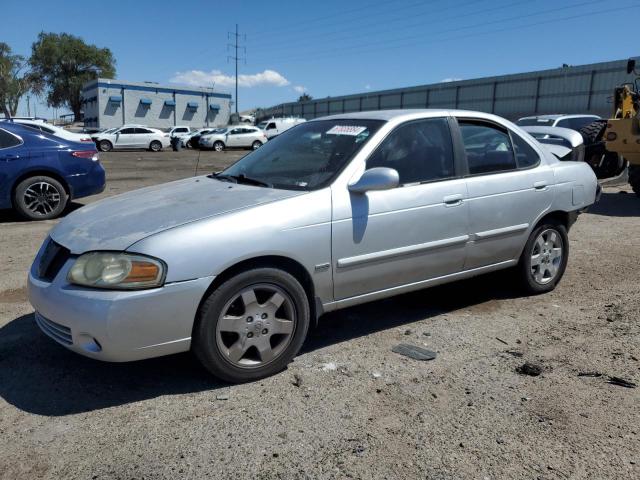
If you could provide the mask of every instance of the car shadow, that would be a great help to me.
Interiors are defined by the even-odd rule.
[[[32,313],[15,319],[0,329],[0,395],[5,401],[26,412],[49,416],[62,416],[118,406],[161,396],[215,390],[229,385],[213,378],[189,353],[128,363],[106,363],[86,358],[67,350],[48,338],[37,328]],[[500,299],[515,297],[519,294],[504,273],[494,273],[484,277],[432,288],[331,313],[322,317],[317,327],[311,331],[301,353],[309,353],[328,346],[421,320],[427,320],[440,314]]]
[[[36,222],[39,220],[29,220],[22,217],[16,212],[10,209],[0,209],[0,224],[7,223],[29,223]],[[63,218],[70,213],[84,206],[85,205],[80,203],[74,202],[69,203],[69,204],[58,218]]]
[[[635,217],[640,216],[640,198],[633,193],[629,193],[622,191],[614,193],[603,192],[599,201],[593,205],[588,210],[589,213],[597,215],[616,217]]]

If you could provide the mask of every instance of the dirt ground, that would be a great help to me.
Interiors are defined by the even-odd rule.
[[[38,248],[55,221],[23,223],[8,211],[0,214],[0,479],[137,479],[174,478],[339,479],[345,478],[512,479],[640,479],[640,390],[607,383],[611,375],[640,384],[640,201],[625,187],[609,186],[591,212],[581,216],[570,233],[571,253],[566,275],[554,293],[535,297],[521,296],[506,273],[495,274],[325,315],[289,369],[264,381],[238,386],[227,386],[210,377],[189,354],[127,364],[105,364],[70,353],[37,330],[25,290],[26,273]],[[108,174],[108,188],[102,195],[77,202],[83,204],[127,190],[194,175],[197,152],[120,152],[101,155]],[[428,347],[439,354],[435,360],[422,363],[391,352],[399,342]],[[216,170],[245,154],[203,152],[198,172]],[[526,361],[543,366],[540,377],[524,376],[515,370]]]

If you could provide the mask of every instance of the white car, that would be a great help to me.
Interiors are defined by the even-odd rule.
[[[170,138],[177,137],[182,137],[187,136],[194,131],[188,126],[174,126],[169,130],[168,134]]]
[[[263,121],[258,124],[257,127],[263,130],[267,138],[271,139],[296,125],[306,122],[306,120],[302,118],[297,118],[292,117],[288,118],[273,118],[269,120]]]
[[[157,152],[170,146],[170,139],[167,134],[158,129],[142,126],[125,125],[112,131],[108,130],[97,134],[92,137],[99,150],[103,152],[107,152],[113,149],[146,149]]]
[[[267,138],[262,130],[256,127],[248,126],[237,126],[221,129],[212,133],[200,137],[199,146],[205,149],[213,149],[220,152],[226,148],[250,148],[255,150],[267,142]]]
[[[544,127],[557,127],[566,128],[578,131],[587,125],[602,118],[596,115],[580,114],[574,114],[570,115],[562,114],[554,114],[552,115],[544,115],[524,117],[517,120],[516,125],[523,127],[525,126]]]
[[[41,120],[12,119],[15,122],[27,126],[58,137],[66,140],[75,142],[88,143],[92,142],[91,135],[84,133],[75,133],[53,125],[48,124]]]

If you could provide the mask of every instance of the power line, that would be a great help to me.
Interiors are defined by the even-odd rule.
[[[238,24],[236,24],[235,32],[228,32],[228,38],[231,38],[232,35],[234,39],[233,43],[228,44],[228,48],[234,48],[235,52],[234,56],[227,56],[227,62],[232,58],[235,62],[235,113],[238,114],[238,62],[241,58],[246,64],[246,47],[239,45],[239,41],[240,35],[238,29]],[[243,48],[245,57],[239,58],[238,55],[238,49]],[[244,39],[246,42],[246,35]]]
[[[424,35],[412,35],[395,39],[390,41],[384,40],[346,47],[313,52],[307,52],[303,55],[273,60],[271,62],[293,61],[297,62],[307,60],[315,61],[319,58],[358,54],[384,50],[388,50],[417,45],[414,41],[424,37]],[[484,32],[478,32],[460,36],[435,39],[428,43],[437,43],[462,38],[468,38],[477,35],[483,35],[533,26],[557,22],[563,20],[578,18],[615,11],[619,11],[628,8],[638,8],[638,5],[630,5],[625,7],[597,11],[565,17],[555,18],[548,20],[525,25],[517,25],[501,29]],[[601,3],[601,0],[591,0],[591,1],[573,5],[570,7],[561,7],[540,12],[523,15],[519,15],[510,19],[505,19],[442,30],[435,32],[429,32],[430,35],[434,33],[439,34],[453,32],[473,28],[482,27],[489,24],[502,23],[508,20],[521,19],[555,12],[582,5],[586,5],[596,3]],[[368,48],[377,44],[384,45],[374,49]],[[406,42],[395,45],[389,45],[391,42]],[[406,43],[407,40],[414,40],[412,43]]]

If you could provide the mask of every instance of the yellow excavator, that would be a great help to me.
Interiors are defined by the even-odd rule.
[[[581,132],[585,138],[586,148],[604,148],[608,154],[612,154],[619,157],[628,163],[628,170],[629,182],[634,192],[640,197],[640,74],[636,70],[636,60],[630,59],[627,64],[627,73],[639,75],[633,82],[617,86],[614,91],[613,104],[613,113],[612,117],[599,125],[595,124],[585,127],[585,131]]]

